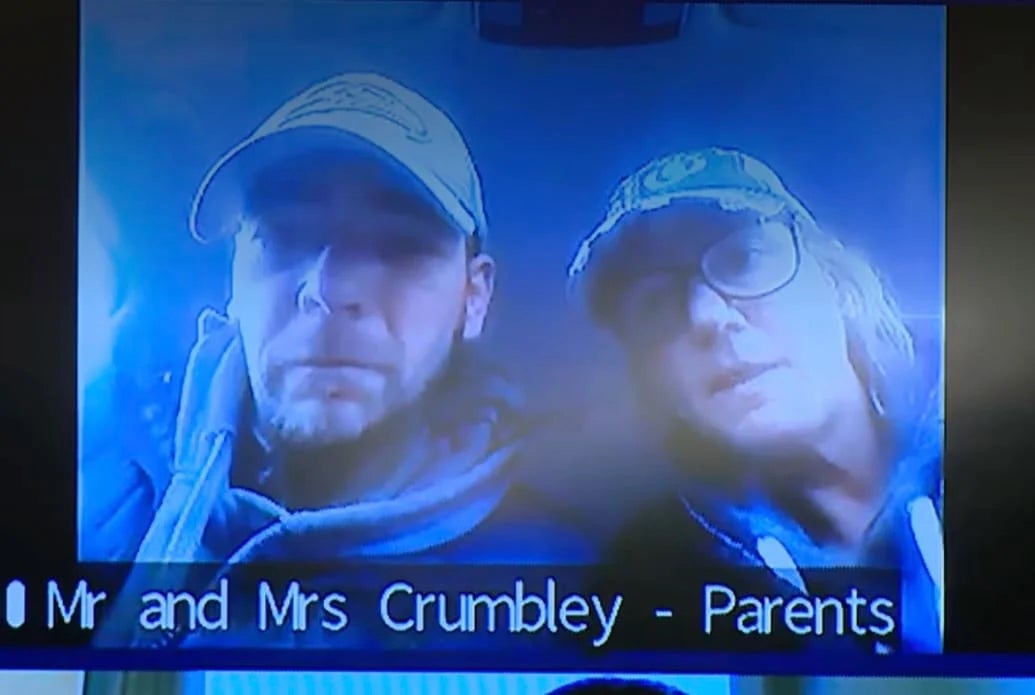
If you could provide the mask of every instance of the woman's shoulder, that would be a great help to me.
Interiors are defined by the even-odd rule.
[[[944,433],[944,418],[941,412],[929,408],[919,415],[914,423],[909,436],[904,443],[898,460],[894,477],[890,485],[892,497],[906,503],[918,497],[929,497],[941,511],[943,484]]]

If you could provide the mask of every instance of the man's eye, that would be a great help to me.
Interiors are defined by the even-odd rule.
[[[422,256],[427,255],[427,249],[421,244],[413,240],[395,240],[380,245],[378,251],[381,257],[388,260],[406,260],[415,259]]]
[[[304,240],[298,235],[285,234],[282,230],[272,229],[268,227],[261,227],[250,232],[248,245],[252,251],[253,257],[264,268],[269,271],[276,271],[288,268],[303,260],[308,254]]]
[[[398,262],[416,261],[442,254],[445,246],[429,235],[383,233],[378,236],[376,244],[376,253],[382,260]]]

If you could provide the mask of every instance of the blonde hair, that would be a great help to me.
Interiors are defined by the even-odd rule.
[[[803,206],[793,204],[766,219],[780,219],[795,229],[801,254],[808,254],[830,280],[836,294],[847,339],[848,359],[885,433],[894,440],[910,436],[923,405],[920,379],[915,367],[914,339],[886,281],[861,251],[847,246],[833,234],[820,227]],[[586,288],[591,313],[601,325],[611,325],[602,293],[608,282],[607,271],[597,274]],[[640,401],[648,412],[663,413],[669,409],[657,399],[649,380],[634,379]]]
[[[849,358],[877,413],[882,419],[893,420],[909,415],[917,395],[912,387],[912,374],[915,361],[914,338],[906,326],[901,312],[885,281],[861,253],[844,245],[839,239],[824,230],[808,215],[795,215],[802,251],[809,253],[833,282],[839,301],[848,339]]]

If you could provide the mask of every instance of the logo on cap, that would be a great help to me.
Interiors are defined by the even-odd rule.
[[[681,153],[661,160],[653,162],[625,180],[615,192],[610,205],[610,213],[614,215],[631,210],[642,200],[680,190],[682,184],[705,169],[707,165],[707,159],[700,153],[685,154]]]
[[[319,86],[308,94],[285,115],[278,127],[287,126],[293,121],[318,113],[349,112],[360,112],[392,122],[401,128],[410,140],[424,144],[431,140],[429,129],[420,114],[387,88],[368,82],[339,82]]]
[[[656,166],[646,169],[640,178],[640,184],[645,193],[652,194],[664,193],[678,188],[681,183],[704,170],[707,164],[705,157],[698,153],[693,154],[681,154],[662,161]]]

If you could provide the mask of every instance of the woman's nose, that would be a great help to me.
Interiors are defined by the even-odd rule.
[[[688,288],[687,301],[687,319],[693,334],[703,342],[711,342],[723,333],[742,330],[746,325],[745,316],[730,300],[702,281],[694,280]]]

